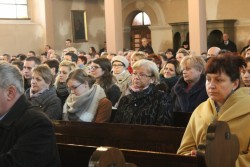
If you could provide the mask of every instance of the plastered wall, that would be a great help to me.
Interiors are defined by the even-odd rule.
[[[0,21],[0,54],[5,53],[15,54],[20,53],[26,53],[30,50],[33,50],[39,53],[43,52],[44,46],[45,44],[49,44],[60,54],[65,46],[64,41],[68,38],[72,38],[72,30],[70,14],[70,10],[86,10],[87,16],[88,42],[74,43],[74,46],[79,50],[88,51],[89,46],[93,46],[98,50],[103,46],[103,42],[105,39],[105,28],[104,5],[104,0],[30,0],[30,8],[31,20],[19,21]],[[188,22],[188,0],[122,0],[122,6],[124,33],[124,48],[128,48],[130,45],[129,30],[132,19],[139,10],[146,11],[152,20],[151,19],[152,25],[150,28],[152,33],[152,41],[153,47],[156,52],[165,51],[166,48],[172,47],[172,30],[169,23],[178,22]],[[240,50],[246,43],[247,38],[250,36],[250,18],[248,13],[250,6],[249,0],[206,0],[207,12],[207,20],[226,19],[236,19],[235,28],[235,34],[234,39]]]

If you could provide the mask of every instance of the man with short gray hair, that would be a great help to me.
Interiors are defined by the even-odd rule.
[[[22,75],[16,67],[8,63],[4,62],[0,62],[0,78],[5,78],[0,80],[0,144],[0,167],[60,167],[60,161],[55,139],[53,127],[51,122],[44,114],[39,107],[32,107],[24,95],[24,84]]]
[[[214,56],[218,56],[221,50],[220,48],[216,47],[210,47],[208,50],[207,54],[207,58],[214,57]]]

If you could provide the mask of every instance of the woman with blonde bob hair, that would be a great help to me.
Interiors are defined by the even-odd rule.
[[[143,59],[136,62],[133,66],[132,81],[131,85],[127,91],[125,96],[122,97],[118,105],[117,112],[114,119],[114,122],[119,123],[135,124],[154,125],[170,125],[172,121],[172,103],[170,95],[158,90],[156,86],[159,82],[159,72],[158,68],[154,62],[144,59]]]
[[[205,101],[208,97],[206,92],[205,89],[205,77],[204,73],[205,69],[205,63],[204,59],[200,56],[194,56],[190,55],[183,58],[180,64],[182,71],[182,75],[175,85],[171,91],[171,94],[173,98],[174,106],[173,111],[176,112],[193,112],[196,107],[201,103]]]
[[[61,103],[60,99],[57,96],[55,88],[51,86],[53,80],[53,76],[52,75],[51,70],[48,66],[44,65],[40,65],[35,67],[32,71],[31,87],[25,92],[26,97],[29,99],[33,106],[38,106],[43,109],[44,113],[47,114],[50,119],[56,120],[60,120],[62,116]]]

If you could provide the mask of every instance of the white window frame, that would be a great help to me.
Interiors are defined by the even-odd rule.
[[[31,19],[29,17],[29,0],[27,0],[26,3],[22,4],[16,3],[17,2],[12,3],[4,2],[0,2],[0,9],[1,7],[2,6],[9,5],[15,8],[15,11],[11,11],[16,13],[13,16],[13,13],[8,16],[7,17],[7,13],[6,12],[6,16],[2,17],[1,13],[0,16],[0,20],[27,20]],[[23,13],[27,12],[25,13],[27,13],[27,17],[21,17],[20,14],[19,16],[17,12],[18,6],[22,5],[21,6],[23,5],[26,6],[26,10],[28,10]],[[6,9],[9,10],[9,8]]]

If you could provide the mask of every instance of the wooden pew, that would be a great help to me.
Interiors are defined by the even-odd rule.
[[[57,143],[76,144],[82,145],[101,146],[106,146],[115,147],[121,149],[130,149],[137,150],[152,151],[170,153],[176,153],[181,141],[185,128],[176,127],[172,127],[136,125],[121,124],[101,123],[72,122],[70,121],[55,121],[53,122],[55,129]]]
[[[117,148],[113,147],[98,147],[91,156],[90,160],[89,161],[89,167],[126,167],[138,167],[133,163],[126,162],[125,158],[122,152],[122,151]]]
[[[133,163],[139,167],[200,167],[198,161],[197,157],[184,156],[168,153],[153,152],[145,151],[134,150],[120,149],[124,155],[126,161],[132,163]],[[93,152],[95,151],[97,147],[92,146],[74,145],[58,143],[57,145],[58,147],[62,165],[62,167],[88,167],[89,161]]]

